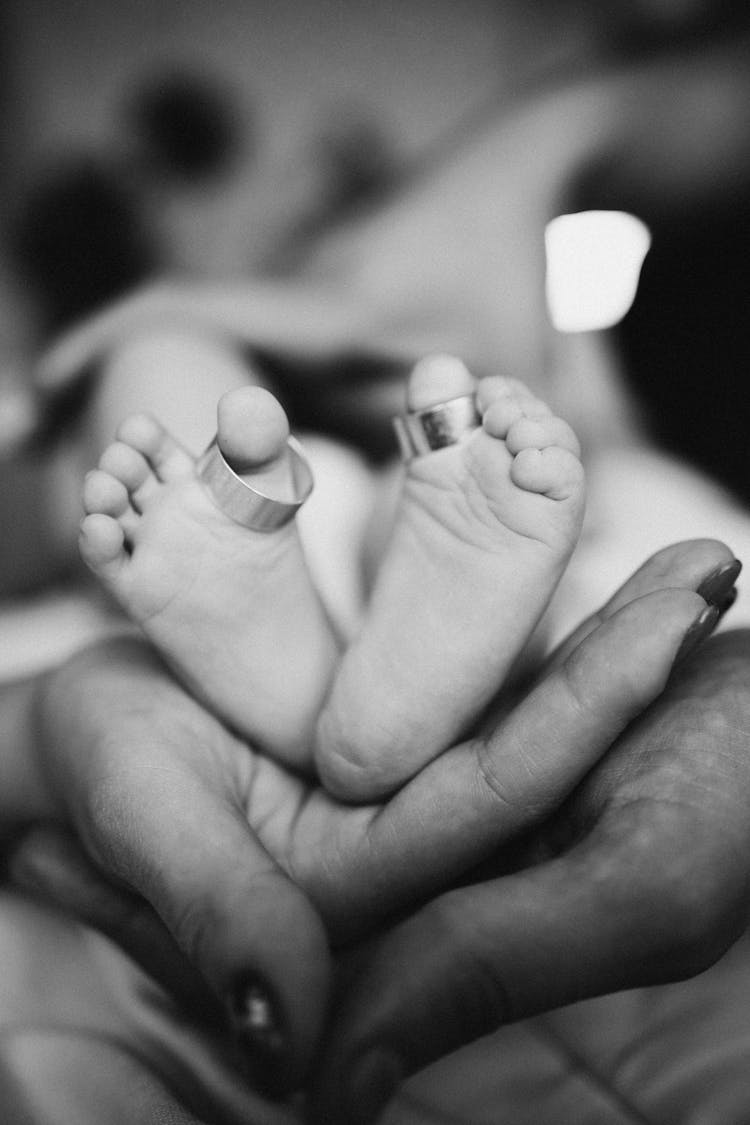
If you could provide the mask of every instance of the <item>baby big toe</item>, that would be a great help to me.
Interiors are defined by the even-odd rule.
[[[289,436],[289,424],[282,406],[270,392],[260,387],[252,386],[234,390],[223,395],[218,404],[218,442],[223,454],[231,463],[236,472],[251,472],[256,469],[270,466],[273,462],[283,460],[286,454],[286,443]]]
[[[557,446],[549,446],[545,448],[524,448],[515,456],[511,466],[511,477],[515,485],[527,491],[542,494],[554,500],[566,500],[582,492],[583,480],[583,469],[579,458],[568,449]]]
[[[476,381],[461,360],[449,355],[438,354],[426,357],[419,361],[410,373],[407,389],[407,404],[409,411],[420,411],[455,398],[474,393]]]

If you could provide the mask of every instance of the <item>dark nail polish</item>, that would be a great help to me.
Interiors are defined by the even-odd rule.
[[[721,604],[727,595],[731,591],[742,568],[742,564],[738,559],[734,559],[729,562],[723,564],[708,575],[701,583],[696,591],[709,605]]]
[[[347,1101],[357,1125],[368,1125],[376,1120],[395,1092],[397,1087],[405,1075],[405,1069],[401,1060],[392,1052],[378,1048],[370,1051],[354,1068],[349,1085],[349,1096]]]
[[[733,606],[737,599],[738,593],[736,587],[733,587],[721,602],[717,603],[717,608],[719,609],[720,619]]]
[[[228,1000],[229,1015],[233,1031],[251,1080],[255,1086],[268,1093],[279,1093],[283,1087],[283,1076],[286,1062],[285,1039],[274,1001],[267,986],[256,977],[242,980],[232,992]]]
[[[674,659],[674,663],[681,661],[703,640],[708,637],[715,627],[721,615],[720,607],[713,605],[708,605],[694,621],[686,632]]]

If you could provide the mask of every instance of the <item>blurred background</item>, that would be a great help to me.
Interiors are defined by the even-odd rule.
[[[606,329],[658,445],[703,468],[745,502],[750,500],[747,434],[750,430],[748,303],[750,299],[750,136],[742,51],[750,25],[747,4],[734,0],[513,0],[382,0],[150,0],[6,0],[0,20],[0,446],[6,449],[1,489],[34,510],[44,503],[45,481],[8,453],[34,424],[28,377],[37,355],[60,331],[156,274],[211,280],[290,275],[319,235],[394,194],[413,173],[444,160],[499,107],[511,106],[536,89],[664,56],[689,69],[702,55],[726,51],[730,93],[725,107],[732,153],[722,162],[715,185],[682,194],[621,172],[616,158],[582,169],[565,202],[568,213],[610,212],[547,230],[548,296],[553,322],[567,333]],[[8,546],[0,586],[11,600],[65,574],[68,560],[51,558],[43,536],[17,516],[22,504],[5,521]],[[684,106],[683,133],[712,100],[712,84],[701,80]],[[10,538],[22,544],[11,561]]]

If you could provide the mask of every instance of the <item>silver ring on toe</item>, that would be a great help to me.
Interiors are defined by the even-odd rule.
[[[310,494],[314,484],[313,474],[299,442],[290,436],[287,441],[292,489],[291,498],[274,496],[264,493],[237,474],[219,448],[215,437],[196,464],[196,472],[209,490],[215,503],[223,513],[237,523],[254,531],[269,532],[279,529],[291,520]]]
[[[422,410],[405,413],[394,417],[393,424],[398,442],[402,460],[407,463],[414,458],[425,455],[435,450],[458,443],[468,434],[479,427],[482,421],[476,405],[476,396],[472,394],[457,397]]]

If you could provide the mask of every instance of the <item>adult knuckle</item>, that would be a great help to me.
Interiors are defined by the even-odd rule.
[[[488,743],[483,741],[477,746],[477,781],[486,796],[490,799],[491,803],[498,806],[501,812],[515,812],[517,807],[516,796],[506,770],[499,763],[497,757]],[[514,762],[518,762],[517,754],[521,751],[517,745],[514,750]]]
[[[562,687],[565,694],[565,705],[568,713],[575,717],[584,717],[588,714],[592,670],[589,663],[587,652],[583,647],[575,650],[569,655],[560,668],[560,674]]]

